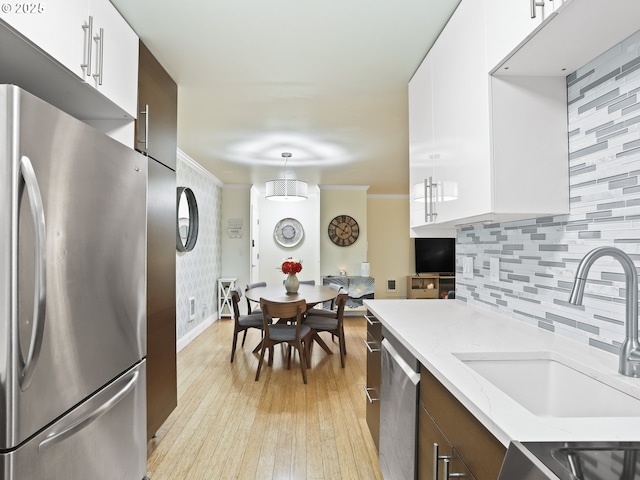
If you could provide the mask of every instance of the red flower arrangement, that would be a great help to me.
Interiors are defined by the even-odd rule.
[[[281,269],[283,273],[288,274],[294,274],[299,273],[302,269],[302,263],[300,260],[296,260],[290,257],[282,263]]]

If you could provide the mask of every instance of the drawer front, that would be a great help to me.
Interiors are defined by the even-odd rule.
[[[372,339],[379,343],[383,340],[382,329],[382,324],[377,320],[375,316],[368,312],[366,316],[367,324],[367,334],[371,335]]]
[[[8,480],[33,479],[60,480],[81,479],[103,480],[126,479],[142,479],[146,472],[147,443],[145,435],[146,375],[144,360],[102,390],[81,403],[62,417],[15,450],[0,454],[0,478]]]
[[[368,331],[367,338],[368,346],[372,351],[367,351],[367,381],[366,385],[368,397],[366,407],[366,418],[368,426],[377,449],[379,445],[380,415],[380,404],[381,366],[381,347],[379,342]]]
[[[435,422],[462,458],[467,466],[478,480],[495,480],[498,476],[506,451],[505,447],[424,367],[422,367],[420,395],[421,401]]]

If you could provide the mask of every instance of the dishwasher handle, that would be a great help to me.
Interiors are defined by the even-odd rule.
[[[420,378],[420,374],[412,369],[409,365],[396,350],[389,341],[385,337],[381,343],[383,354],[388,354],[394,362],[401,368],[403,372],[413,385],[418,385]]]

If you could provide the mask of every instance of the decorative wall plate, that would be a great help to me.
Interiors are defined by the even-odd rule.
[[[284,247],[292,247],[297,245],[302,239],[304,235],[304,231],[300,222],[293,218],[284,218],[277,223],[274,229],[274,238],[277,243]]]

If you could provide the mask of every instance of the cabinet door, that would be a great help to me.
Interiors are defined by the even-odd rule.
[[[531,8],[532,0],[492,0],[486,2],[487,42],[487,64],[490,70],[502,62],[522,42],[552,13],[562,4],[563,0],[535,0],[536,3],[543,3],[544,5],[535,7],[535,15],[533,19]]]
[[[486,66],[485,51],[484,1],[462,1],[432,49],[433,55],[433,73],[434,151],[438,159],[434,166],[434,177],[439,185],[438,196],[443,192],[447,196],[436,203],[437,223],[454,221],[489,211],[492,207],[491,180],[489,110],[489,77]]]
[[[433,62],[432,55],[428,54],[410,81],[408,89],[409,109],[409,145],[410,167],[410,224],[412,228],[430,223],[426,215],[427,204],[425,200],[425,180],[433,175],[433,84]]]
[[[92,76],[91,83],[108,98],[123,109],[132,118],[136,118],[138,75],[138,37],[125,20],[108,0],[90,0],[90,13],[93,18],[93,33]]]
[[[147,215],[147,369],[147,429],[148,439],[154,435],[177,405],[176,325],[175,280],[175,260],[176,176],[175,172],[153,160],[149,160],[148,208]]]
[[[446,478],[443,473],[448,467],[449,475],[458,474],[454,476],[474,480],[475,478],[464,463],[456,450],[452,446],[447,438],[430,416],[422,403],[420,403],[419,414],[418,453],[418,480],[438,480]],[[445,461],[449,463],[445,467]]]
[[[171,168],[176,168],[177,138],[177,85],[144,44],[140,41],[138,92],[138,119],[136,123],[136,149],[143,151],[156,160],[161,162]]]
[[[418,449],[418,480],[433,480],[442,478],[442,459],[436,459],[436,456],[451,456],[452,452],[452,447],[444,435],[440,430],[428,413],[422,403],[420,403],[419,414]],[[438,448],[436,453],[435,446],[437,443]]]
[[[497,478],[507,449],[445,388],[426,368],[421,367],[420,399],[431,417],[463,459],[465,463],[478,480],[493,480]],[[460,466],[452,465],[450,471],[454,473],[454,468],[459,471]]]
[[[5,3],[9,11],[0,11],[0,18],[30,41],[59,62],[79,77],[83,77],[84,39],[88,39],[88,29],[82,29],[83,24],[88,24],[88,0],[66,0],[62,1],[31,3]]]

